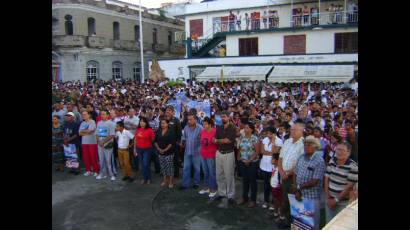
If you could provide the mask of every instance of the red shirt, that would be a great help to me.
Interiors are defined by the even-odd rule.
[[[151,148],[152,146],[152,142],[154,141],[155,135],[152,129],[150,128],[146,129],[142,128],[138,128],[135,134],[135,140],[137,149],[138,148],[146,149],[147,148]]]
[[[212,128],[210,132],[209,132],[204,129],[201,132],[201,154],[203,158],[215,158],[217,147],[213,142],[214,138],[215,140],[216,132],[216,128]]]

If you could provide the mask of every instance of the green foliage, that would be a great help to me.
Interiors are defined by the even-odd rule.
[[[171,80],[167,82],[167,86],[170,87],[184,86],[185,84],[184,85],[183,81],[177,81]]]

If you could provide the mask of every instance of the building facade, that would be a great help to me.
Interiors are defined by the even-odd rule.
[[[187,48],[185,63],[179,61],[184,77],[194,78],[199,75],[209,66],[232,66],[266,64],[277,65],[295,65],[297,69],[304,68],[313,69],[308,65],[352,65],[354,70],[352,74],[352,78],[358,70],[358,8],[357,1],[337,0],[323,0],[319,1],[303,0],[217,0],[193,4],[186,4],[183,11],[179,10],[174,16],[185,18],[185,41]],[[159,62],[166,66],[175,60],[164,60]],[[198,63],[197,59],[202,59],[202,66],[190,63]],[[313,71],[303,71],[312,75]],[[341,70],[335,67],[329,69]]]
[[[52,37],[53,45],[52,60],[53,80],[69,81],[101,79],[105,80],[114,79],[132,79],[138,81],[145,81],[141,77],[139,13],[139,7],[118,1],[72,0],[54,0],[52,6],[52,16],[53,28]],[[162,58],[179,58],[185,56],[185,46],[175,43],[174,33],[185,29],[182,21],[174,18],[170,18],[143,8],[142,19],[145,79],[149,74],[148,63],[153,57]]]

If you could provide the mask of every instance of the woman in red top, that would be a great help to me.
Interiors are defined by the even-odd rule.
[[[216,170],[215,159],[217,147],[213,142],[215,138],[216,134],[216,129],[213,122],[209,117],[205,117],[203,121],[203,129],[201,132],[201,154],[202,158],[201,159],[202,163],[201,163],[204,174],[204,188],[198,194],[209,194],[209,198],[214,198],[217,193]]]
[[[137,129],[135,135],[135,148],[136,148],[134,152],[135,156],[139,156],[142,166],[143,179],[140,184],[151,184],[151,179],[150,164],[152,153],[153,147],[152,142],[154,141],[155,135],[153,131],[150,127],[147,118],[143,117],[140,117],[140,121]]]

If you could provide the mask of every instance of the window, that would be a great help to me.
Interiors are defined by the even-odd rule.
[[[120,24],[118,22],[114,22],[113,25],[113,39],[115,40],[119,40],[120,38]]]
[[[154,27],[152,31],[153,35],[153,44],[157,44],[158,43],[157,38],[157,29],[155,28]]]
[[[358,33],[356,32],[352,32],[350,33],[335,33],[335,53],[349,53],[358,52]]]
[[[306,52],[306,35],[287,35],[289,36],[284,36],[284,54],[286,55],[301,54],[305,54]]]
[[[168,45],[171,46],[172,44],[172,31],[169,31],[168,34]]]
[[[57,18],[53,17],[52,18],[52,27],[53,33],[57,33],[58,31],[58,26],[59,20]]]
[[[114,80],[121,79],[122,77],[122,63],[118,61],[116,62],[114,62],[112,66],[112,70],[113,78]]]
[[[140,74],[141,67],[141,63],[135,63],[133,69],[133,77],[134,81],[139,82],[141,82],[141,72]]]
[[[239,56],[257,56],[258,54],[258,38],[242,38],[244,39],[239,39]]]
[[[89,18],[87,19],[88,25],[88,36],[92,36],[96,34],[95,23],[95,19],[93,18]]]
[[[72,16],[70,15],[66,15],[65,18],[65,31],[66,35],[73,35],[73,27]]]
[[[139,41],[140,37],[140,29],[139,25],[135,25],[134,28],[134,37],[135,41]]]
[[[190,37],[199,37],[203,36],[203,20],[201,19],[197,19],[195,20],[190,20]]]
[[[87,81],[90,81],[95,80],[99,78],[99,63],[95,61],[88,61],[86,65],[86,69]]]

